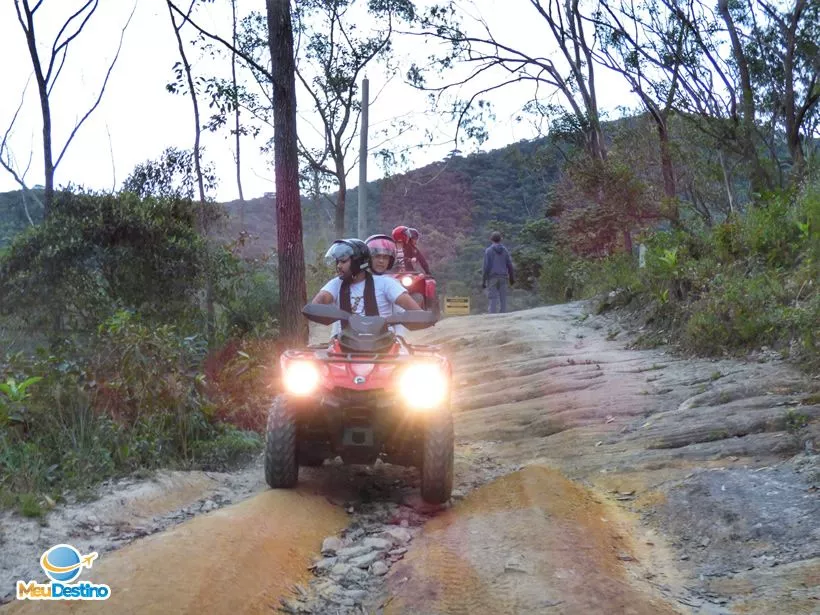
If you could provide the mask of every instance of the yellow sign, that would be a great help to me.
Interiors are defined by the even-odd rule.
[[[444,313],[450,315],[470,315],[470,297],[445,297]]]

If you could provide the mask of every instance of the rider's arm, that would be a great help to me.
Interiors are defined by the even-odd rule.
[[[314,304],[331,304],[334,302],[334,298],[332,294],[324,290],[320,290],[313,299],[312,302]]]
[[[427,275],[430,275],[430,269],[428,264],[426,260],[420,250],[416,250],[416,255],[417,259],[423,270]]]
[[[395,303],[402,308],[406,310],[422,310],[421,306],[406,292],[403,292],[395,301]]]
[[[340,278],[334,278],[326,283],[318,292],[311,302],[315,304],[333,304],[336,300],[336,298],[340,290],[341,282]]]

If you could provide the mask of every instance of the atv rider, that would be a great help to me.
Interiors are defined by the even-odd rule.
[[[331,245],[325,256],[328,265],[335,263],[338,275],[326,283],[313,299],[311,303],[324,304],[334,304],[342,310],[361,315],[389,317],[393,312],[393,306],[397,305],[406,310],[421,310],[420,306],[407,292],[399,282],[389,276],[379,275],[374,276],[370,271],[370,253],[366,243],[358,239],[337,239]],[[341,331],[341,323],[337,320],[333,325],[332,335],[338,335]]]
[[[397,248],[394,240],[389,236],[382,234],[376,234],[367,238],[365,242],[370,252],[370,266],[371,272],[375,275],[381,275],[392,269],[396,259]]]
[[[400,272],[408,268],[415,271],[415,261],[419,264],[427,275],[431,275],[430,269],[426,260],[417,245],[420,235],[419,231],[414,228],[403,226],[399,226],[392,230],[392,236],[398,247],[398,252],[397,259]]]

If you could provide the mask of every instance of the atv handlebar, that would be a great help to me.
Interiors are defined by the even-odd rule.
[[[303,307],[302,314],[311,321],[326,325],[330,325],[337,321],[348,321],[353,317],[378,319],[383,320],[386,325],[402,325],[411,330],[417,330],[427,328],[434,325],[437,321],[437,317],[433,312],[422,310],[410,310],[384,317],[364,317],[344,311],[334,305],[309,303]]]
[[[417,330],[426,328],[434,325],[437,321],[437,317],[433,312],[424,310],[408,310],[397,314],[393,314],[386,318],[387,325],[398,324],[405,326],[410,330]]]
[[[337,321],[346,321],[350,319],[351,314],[342,310],[334,305],[309,303],[303,307],[302,312],[305,317],[314,322],[325,325],[330,325]]]

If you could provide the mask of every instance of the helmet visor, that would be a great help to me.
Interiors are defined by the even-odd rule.
[[[396,249],[395,247],[395,243],[385,238],[378,238],[372,240],[367,244],[370,251],[371,255],[380,255],[395,256]]]
[[[325,255],[325,261],[328,266],[335,266],[337,262],[346,260],[352,257],[354,253],[353,247],[345,243],[333,243]]]

